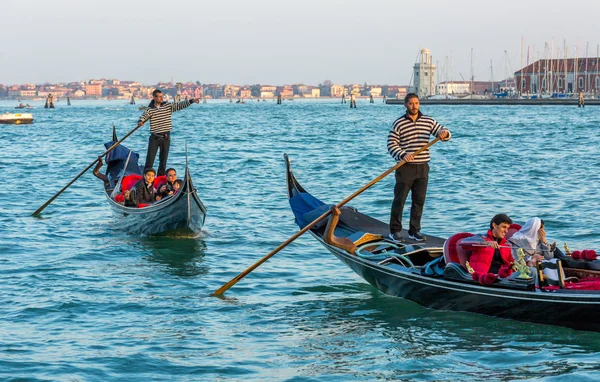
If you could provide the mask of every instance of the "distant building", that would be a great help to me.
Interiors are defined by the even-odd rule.
[[[445,81],[439,83],[436,88],[436,93],[442,95],[466,94],[470,94],[471,90],[470,89],[470,82],[466,81]]]
[[[347,90],[344,86],[340,85],[331,85],[330,90],[330,96],[333,97],[342,97],[342,95],[348,96],[348,92]]]
[[[413,70],[414,85],[416,94],[421,98],[434,95],[436,88],[436,65],[433,64],[430,52],[428,49],[422,49],[419,56],[419,61],[414,65]]]
[[[98,83],[99,84],[91,84],[91,83],[85,85],[85,92],[87,97],[101,97],[102,95],[102,84]]]
[[[595,58],[547,59],[541,59],[515,72],[517,91],[522,94],[529,93],[576,93],[580,92],[600,94],[600,59]]]
[[[239,94],[240,98],[249,98],[252,96],[250,88],[244,87],[239,90]]]

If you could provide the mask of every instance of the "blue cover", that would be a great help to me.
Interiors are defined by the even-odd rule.
[[[291,198],[289,200],[290,205],[295,217],[297,224],[302,228],[314,220],[330,208],[329,206],[314,197],[308,193],[298,192]]]

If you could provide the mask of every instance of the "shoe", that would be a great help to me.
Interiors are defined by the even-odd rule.
[[[395,232],[389,234],[389,238],[394,241],[400,243],[404,243],[405,241],[404,237],[402,236],[401,232]]]
[[[409,233],[408,238],[418,242],[421,242],[427,240],[427,238],[419,232],[415,232],[417,233]]]

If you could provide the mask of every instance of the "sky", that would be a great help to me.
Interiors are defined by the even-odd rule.
[[[527,47],[531,57],[544,56],[544,45],[554,40],[555,52],[566,41],[570,56],[585,57],[587,43],[590,56],[596,56],[600,35],[595,24],[600,8],[600,0],[579,1],[576,6],[564,0],[507,0],[503,1],[441,0],[408,1],[402,0],[217,0],[213,1],[125,0],[32,0],[28,1],[0,0],[0,23],[4,37],[0,49],[0,84],[45,83],[80,81],[96,78],[113,78],[155,84],[161,81],[248,84],[262,83],[278,85],[300,83],[315,85],[326,80],[341,84],[408,84],[420,48],[427,48],[438,65],[438,78],[458,80],[471,77],[471,50],[475,80],[489,81],[493,67],[494,79],[498,80],[521,67],[521,42],[525,40],[525,66]]]

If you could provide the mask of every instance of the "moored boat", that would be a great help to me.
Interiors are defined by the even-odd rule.
[[[354,208],[342,207],[340,216],[330,218],[326,226],[315,226],[308,232],[335,256],[366,281],[385,294],[406,299],[432,309],[472,312],[523,321],[564,326],[582,330],[600,331],[600,293],[597,280],[570,284],[571,289],[562,280],[559,286],[544,286],[538,279],[512,276],[499,278],[489,285],[482,285],[473,279],[462,261],[456,258],[456,253],[452,249],[459,242],[427,235],[427,241],[420,243],[409,241],[400,243],[386,239],[390,229],[387,224],[359,212]],[[290,163],[286,155],[287,169],[287,182],[289,201],[297,223],[301,229],[329,209],[328,205],[308,193],[298,182],[292,172]],[[589,280],[600,274],[600,261],[583,262],[566,256],[556,248],[554,254],[565,266],[565,275],[576,274]]]
[[[104,188],[105,194],[111,208],[121,220],[118,228],[130,233],[146,235],[157,235],[161,234],[195,236],[199,234],[204,223],[206,214],[206,208],[197,194],[197,190],[193,184],[189,169],[186,162],[183,183],[179,191],[173,195],[165,197],[159,201],[149,205],[141,205],[137,207],[124,206],[124,194],[134,186],[142,177],[143,168],[137,164],[139,155],[131,151],[123,145],[119,146],[109,153],[106,159],[107,167],[105,175],[109,179]],[[156,189],[167,182],[165,175],[156,177],[155,185]],[[108,148],[118,140],[113,130],[113,140],[104,145]]]
[[[0,124],[32,124],[34,119],[32,113],[7,113],[0,116]]]

